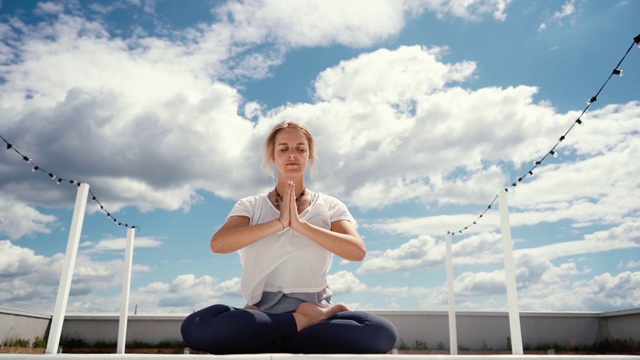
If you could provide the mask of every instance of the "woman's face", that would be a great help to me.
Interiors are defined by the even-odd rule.
[[[289,177],[293,177],[303,175],[309,162],[309,148],[307,139],[299,130],[287,128],[279,131],[275,138],[274,157],[274,161],[278,169],[279,174]]]

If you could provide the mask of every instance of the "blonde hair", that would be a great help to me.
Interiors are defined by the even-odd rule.
[[[315,177],[316,171],[316,162],[317,158],[315,150],[315,139],[308,129],[301,124],[296,122],[284,121],[274,127],[265,141],[263,148],[264,155],[263,160],[263,169],[266,174],[272,177],[274,177],[273,167],[275,146],[276,137],[279,132],[285,129],[292,129],[300,131],[306,139],[308,144],[309,160],[311,167],[311,175]]]

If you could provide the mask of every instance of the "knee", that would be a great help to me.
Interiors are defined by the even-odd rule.
[[[368,325],[374,329],[373,331],[372,338],[376,340],[374,341],[377,353],[386,353],[392,350],[398,338],[397,330],[391,321],[385,318],[372,314],[368,314]]]
[[[340,319],[353,321],[362,326],[367,339],[365,347],[361,352],[376,353],[386,353],[392,350],[398,338],[397,331],[392,322],[387,319],[371,313],[359,311],[351,311],[347,312],[338,313]]]
[[[201,332],[198,328],[198,317],[199,317],[196,313],[192,313],[184,319],[181,325],[180,330],[182,338],[186,345],[194,349],[194,351],[197,347],[198,340],[198,336]]]
[[[212,336],[215,335],[216,325],[215,327],[216,318],[225,313],[233,310],[233,308],[225,305],[214,305],[195,312],[187,316],[183,321],[181,325],[180,330],[183,340],[187,345],[195,350],[201,350],[207,343],[211,341]]]

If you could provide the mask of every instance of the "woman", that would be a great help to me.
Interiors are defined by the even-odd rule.
[[[367,312],[351,311],[343,304],[331,304],[332,294],[327,284],[327,276],[334,254],[351,261],[361,261],[366,253],[364,242],[356,230],[357,224],[344,204],[333,197],[311,191],[305,187],[305,173],[308,166],[314,171],[316,158],[314,138],[303,125],[292,122],[283,122],[276,126],[265,141],[264,166],[273,176],[273,164],[277,169],[277,184],[270,193],[244,198],[238,201],[231,211],[225,224],[213,235],[210,245],[214,253],[239,252],[243,268],[241,290],[248,304],[243,309],[222,305],[214,305],[191,314],[183,322],[181,330],[184,341],[191,349],[217,354],[280,352],[301,353],[385,353],[392,349],[397,337],[396,328],[387,320]]]

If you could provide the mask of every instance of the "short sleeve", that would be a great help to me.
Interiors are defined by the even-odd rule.
[[[245,216],[253,219],[253,210],[255,207],[256,197],[248,197],[238,200],[226,218],[228,219],[233,216]]]
[[[349,220],[356,229],[358,225],[356,221],[349,211],[346,205],[339,200],[333,197],[325,195],[326,198],[324,200],[327,206],[329,214],[330,221],[333,222],[341,220]]]

